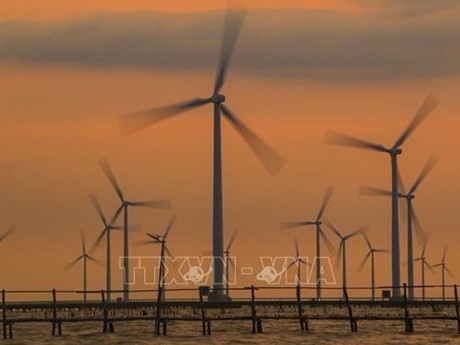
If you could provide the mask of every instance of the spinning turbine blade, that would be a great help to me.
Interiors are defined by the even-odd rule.
[[[103,171],[106,176],[114,188],[118,196],[123,203],[124,199],[122,191],[118,183],[107,159],[102,159],[98,162]]]
[[[294,239],[295,251],[296,255],[296,259],[299,259],[300,257],[299,246],[297,238]]]
[[[386,190],[369,186],[363,185],[362,184],[359,188],[359,194],[362,195],[382,196],[390,196],[392,195],[391,191]]]
[[[82,230],[80,233],[80,237],[82,249],[82,253],[85,254],[86,254],[86,247],[85,238],[85,234]]]
[[[369,249],[369,250],[373,250],[373,249],[366,233],[363,233],[363,237],[365,240]]]
[[[0,237],[0,242],[7,238],[9,236],[14,232],[16,231],[16,226],[13,225],[9,227]]]
[[[446,266],[444,267],[446,271],[449,275],[449,276],[454,277],[455,277],[455,276],[451,270],[447,267]]]
[[[242,9],[237,10],[227,10],[225,20],[222,44],[221,55],[215,81],[214,94],[218,94],[225,82],[227,68],[234,49],[235,44],[239,35],[239,33],[245,17],[246,11]]]
[[[406,129],[396,141],[393,148],[397,148],[401,146],[407,139],[410,135],[416,128],[439,104],[438,100],[433,94],[429,94],[413,119]]]
[[[362,271],[364,267],[364,266],[371,255],[371,251],[369,251],[357,268],[358,272],[362,272]]]
[[[319,231],[320,229],[320,234],[325,243],[327,247],[330,252],[334,252],[335,250],[334,246],[333,245],[325,233],[320,226]]]
[[[88,260],[92,261],[93,262],[94,262],[100,266],[103,266],[104,262],[93,257],[89,255],[87,255]]]
[[[333,193],[333,189],[330,187],[328,187],[325,194],[323,201],[316,220],[317,222],[321,219],[324,212],[328,204]]]
[[[357,147],[360,148],[374,150],[384,152],[389,152],[386,148],[379,144],[359,139],[354,138],[340,133],[331,131],[327,131],[325,138],[325,143],[328,144]]]
[[[238,233],[238,232],[236,229],[233,233],[231,238],[226,249],[227,252],[231,250],[230,249],[235,240]]]
[[[280,171],[285,164],[285,159],[261,139],[238,118],[229,108],[222,104],[221,105],[221,111],[230,123],[237,131],[251,148],[258,158],[269,172],[270,174],[274,175]]]
[[[360,227],[359,229],[345,236],[344,239],[348,239],[363,233],[367,232],[367,229],[364,227]]]
[[[416,237],[418,243],[425,243],[427,238],[425,233],[418,218],[416,213],[415,212],[414,208],[412,208],[412,217],[414,226],[414,230]]]
[[[432,155],[427,162],[424,167],[422,171],[412,187],[411,188],[409,192],[409,194],[413,194],[417,189],[419,186],[430,172],[436,165],[438,163],[439,159],[436,155]]]
[[[341,239],[339,247],[334,264],[335,268],[338,268],[339,266],[340,261],[342,256],[344,241],[345,240]]]
[[[315,225],[316,223],[317,222],[307,221],[305,222],[281,222],[280,224],[280,228],[283,230],[285,230],[303,226],[310,225]]]
[[[72,267],[80,260],[85,256],[82,255],[78,257],[74,260],[65,266],[64,265],[64,270],[68,270]]]
[[[171,201],[169,200],[157,200],[155,201],[148,201],[134,202],[130,202],[128,203],[132,206],[146,207],[150,208],[165,209],[170,209],[171,207]]]
[[[176,216],[174,215],[172,215],[170,219],[169,223],[165,232],[163,236],[163,240],[166,240],[176,220]]]
[[[447,252],[447,246],[445,246],[443,252],[442,260],[441,263],[444,264],[445,262],[445,260]]]
[[[343,237],[340,233],[329,221],[325,220],[325,222],[324,222],[326,226],[332,230],[342,241]]]
[[[160,121],[172,117],[181,113],[212,102],[212,98],[196,98],[191,100],[167,106],[156,108],[152,108],[134,112],[123,114],[120,117],[120,124],[124,135],[132,134]]]
[[[168,256],[172,258],[174,260],[175,257],[174,256],[171,252],[167,246],[165,246],[165,251],[167,255]]]
[[[96,194],[90,193],[88,196],[89,199],[96,211],[101,219],[103,223],[106,227],[108,226],[107,223],[106,219],[104,215],[101,207],[99,202],[95,195]]]

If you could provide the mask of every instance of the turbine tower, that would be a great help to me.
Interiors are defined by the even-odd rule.
[[[111,230],[119,230],[123,229],[122,227],[113,225],[121,213],[122,207],[118,208],[110,221],[111,222],[107,222],[101,207],[95,195],[92,192],[88,197],[93,206],[98,214],[104,226],[104,227],[100,234],[93,245],[91,247],[89,251],[91,254],[99,246],[105,235],[106,239],[106,300],[109,301],[111,300]]]
[[[222,149],[221,118],[225,118],[243,138],[270,173],[275,174],[284,166],[285,160],[267,144],[263,141],[232,112],[228,107],[223,104],[226,98],[221,92],[226,78],[227,70],[238,35],[245,16],[245,10],[233,10],[226,13],[221,54],[213,91],[211,96],[206,98],[197,98],[169,106],[154,108],[122,115],[121,120],[121,125],[125,134],[130,134],[141,130],[159,121],[173,117],[181,113],[209,104],[213,104],[213,119],[214,123],[213,138],[213,219],[212,223],[214,270],[214,295],[223,296],[223,262],[224,258],[223,219],[222,167]]]
[[[358,271],[361,272],[364,266],[369,258],[371,259],[371,296],[372,300],[375,300],[375,253],[390,253],[390,251],[386,249],[379,249],[373,248],[366,234],[364,232],[363,236],[366,242],[369,249],[368,253],[366,255],[363,260],[358,267]]]
[[[445,272],[446,272],[451,276],[453,276],[453,274],[448,268],[445,262],[447,251],[447,247],[444,247],[444,250],[441,262],[430,267],[434,268],[441,267],[441,272],[442,292],[442,300],[445,301]]]
[[[83,302],[86,303],[87,301],[87,260],[89,260],[99,264],[101,264],[101,262],[88,254],[86,250],[85,236],[83,232],[81,232],[81,237],[82,255],[81,255],[64,267],[65,270],[68,270],[81,260],[83,260]]]
[[[123,212],[123,285],[123,301],[129,301],[129,286],[130,282],[129,275],[130,268],[129,263],[129,230],[128,211],[130,207],[142,207],[162,209],[170,209],[170,200],[144,201],[132,201],[126,200],[123,193],[107,160],[102,158],[99,163],[104,173],[116,192],[121,202],[120,208]]]
[[[422,229],[413,207],[413,201],[415,197],[415,192],[426,177],[438,162],[438,158],[436,155],[432,155],[427,162],[416,180],[408,192],[406,192],[398,174],[399,184],[398,182],[399,188],[398,197],[406,200],[407,208],[407,260],[408,268],[407,272],[408,276],[408,299],[411,300],[414,298],[414,270],[413,247],[413,227],[416,235],[424,241],[425,241],[425,235]],[[363,186],[359,189],[361,194],[370,195],[374,195],[391,196],[391,192],[367,186]]]
[[[337,256],[336,265],[340,260],[340,256],[342,256],[342,286],[347,287],[347,279],[346,256],[346,242],[350,239],[365,232],[365,229],[362,227],[357,230],[350,233],[346,235],[342,235],[330,222],[325,221],[326,226],[330,228],[337,236],[340,240],[340,244]]]
[[[282,230],[283,229],[287,229],[299,227],[304,226],[315,225],[316,229],[316,256],[315,260],[316,268],[316,282],[317,286],[316,297],[319,300],[321,297],[321,247],[320,242],[321,236],[328,247],[330,251],[334,251],[333,247],[329,240],[324,232],[321,227],[322,223],[322,218],[325,210],[329,202],[333,192],[332,188],[328,187],[325,194],[323,201],[317,216],[314,221],[291,222],[282,222],[280,226]]]
[[[300,255],[299,246],[297,238],[294,239],[295,253],[295,260],[287,266],[287,270],[288,269],[293,266],[296,265],[297,269],[297,275],[296,277],[297,281],[297,285],[300,286],[301,284],[301,265],[303,264],[307,266],[308,264],[309,266],[308,261],[304,260]]]
[[[398,192],[398,184],[397,161],[398,157],[402,152],[401,146],[405,143],[408,138],[423,120],[438,106],[439,102],[434,95],[429,94],[411,122],[408,126],[402,133],[393,145],[389,148],[383,146],[375,143],[355,138],[335,132],[327,132],[325,142],[331,144],[356,147],[389,154],[391,163],[391,206],[392,214],[391,229],[392,275],[393,297],[400,297],[400,258],[399,235]]]

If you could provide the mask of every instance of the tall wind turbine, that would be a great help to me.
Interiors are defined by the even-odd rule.
[[[239,232],[235,230],[232,235],[230,240],[224,252],[225,257],[225,261],[226,275],[225,274],[226,280],[226,297],[230,297],[229,291],[230,293],[229,282],[230,277],[229,273],[230,265],[234,265],[234,264],[231,257],[230,256],[230,250],[235,240],[238,233]]]
[[[160,244],[160,268],[158,282],[158,289],[162,291],[161,299],[164,300],[165,298],[166,267],[165,258],[166,254],[172,258],[174,257],[170,251],[167,246],[167,239],[170,232],[175,222],[176,218],[174,215],[172,215],[164,233],[162,235],[154,233],[146,233],[150,240],[142,241],[141,240],[140,244]]]
[[[89,255],[86,250],[85,236],[83,232],[81,232],[81,237],[82,255],[79,256],[74,260],[64,267],[65,270],[67,270],[74,266],[76,264],[81,260],[83,260],[83,300],[86,304],[87,300],[87,260],[89,260],[99,264],[101,264],[102,263],[98,260]]]
[[[297,285],[301,286],[301,265],[303,264],[307,266],[308,264],[309,263],[300,256],[299,246],[297,238],[294,239],[295,253],[295,260],[288,265],[287,268],[288,269],[293,266],[296,265],[297,271],[297,275],[296,277],[297,281]]]
[[[445,298],[445,272],[446,272],[451,276],[453,276],[453,274],[448,268],[445,262],[447,251],[447,247],[444,247],[444,250],[441,262],[437,264],[431,266],[434,270],[434,268],[441,267],[441,272],[442,292],[442,299],[444,302]]]
[[[416,258],[414,258],[414,262],[420,261],[421,263],[421,275],[422,295],[422,300],[425,301],[425,267],[428,267],[432,272],[433,270],[430,264],[426,261],[426,256],[425,258],[427,244],[428,238],[425,238],[422,251],[420,257]]]
[[[320,238],[322,237],[331,252],[334,250],[332,245],[327,236],[324,232],[321,227],[322,223],[322,218],[325,210],[329,202],[333,192],[332,188],[328,187],[325,194],[321,207],[315,220],[314,221],[292,222],[281,222],[281,229],[287,229],[299,227],[303,226],[316,225],[316,279],[317,289],[316,293],[317,299],[321,299],[321,253]]]
[[[349,146],[381,152],[389,154],[391,161],[391,198],[392,220],[391,225],[392,275],[393,297],[400,297],[400,259],[399,236],[398,194],[398,179],[397,158],[402,152],[401,146],[405,143],[408,138],[423,120],[438,106],[439,102],[434,95],[429,94],[411,122],[408,126],[402,133],[393,145],[389,148],[383,146],[375,143],[355,138],[335,132],[328,132],[325,139],[326,143],[340,145]]]
[[[95,195],[91,193],[89,196],[90,201],[98,214],[104,226],[104,227],[100,234],[88,252],[92,253],[99,245],[104,237],[106,237],[106,300],[109,301],[111,300],[111,231],[114,230],[123,229],[122,227],[113,225],[121,213],[122,207],[118,208],[110,221],[108,223],[105,217],[101,207]]]
[[[360,264],[357,271],[361,272],[364,266],[369,258],[371,259],[371,296],[373,301],[375,298],[375,253],[389,253],[390,251],[386,249],[379,249],[373,248],[366,234],[364,232],[363,236],[366,242],[369,249],[368,253],[366,255],[363,260]]]
[[[103,171],[115,190],[121,202],[120,208],[122,209],[123,213],[123,260],[123,300],[128,302],[129,298],[129,257],[129,230],[128,213],[129,207],[142,207],[162,209],[170,209],[170,200],[144,201],[132,201],[126,200],[123,193],[107,160],[103,158],[99,163]]]
[[[402,182],[398,183],[399,187],[398,197],[406,200],[407,208],[407,260],[408,268],[407,272],[408,276],[408,297],[411,301],[414,297],[414,270],[413,247],[413,227],[414,227],[416,235],[424,241],[426,239],[413,207],[413,201],[415,197],[415,192],[423,181],[439,160],[436,155],[432,155],[427,162],[421,172],[408,192],[405,192]],[[391,192],[367,186],[362,186],[360,189],[360,194],[373,195],[391,196]]]
[[[159,121],[173,117],[181,113],[209,104],[213,104],[214,137],[213,168],[213,232],[214,280],[214,295],[223,295],[223,254],[224,249],[223,232],[223,208],[222,179],[221,122],[222,116],[229,122],[242,137],[271,174],[277,173],[285,164],[285,160],[267,144],[263,141],[227,107],[223,104],[226,99],[224,95],[220,93],[225,81],[228,66],[245,14],[245,10],[227,11],[225,22],[222,45],[221,56],[211,97],[199,98],[160,108],[154,108],[127,114],[121,115],[121,124],[125,134],[130,134],[141,130]]]
[[[337,255],[337,264],[340,259],[340,256],[342,256],[342,286],[346,287],[347,283],[346,254],[346,244],[348,240],[352,238],[365,232],[365,228],[362,227],[357,230],[350,233],[346,235],[342,235],[332,224],[326,221],[325,223],[327,227],[329,227],[337,236],[340,240],[340,244],[339,249]]]

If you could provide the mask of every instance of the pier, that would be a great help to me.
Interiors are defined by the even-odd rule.
[[[319,299],[305,296],[315,291],[316,287],[288,287],[252,286],[228,289],[231,293],[239,296],[234,298],[223,297],[213,298],[204,287],[180,289],[167,289],[168,298],[163,299],[162,290],[131,290],[133,299],[126,301],[121,299],[106,301],[104,290],[86,292],[88,298],[84,301],[82,291],[57,290],[23,291],[2,291],[2,322],[4,339],[13,339],[14,325],[24,323],[49,323],[51,336],[64,335],[66,323],[96,322],[101,324],[101,332],[112,333],[116,331],[116,324],[121,322],[144,321],[151,321],[153,334],[165,337],[176,322],[197,322],[197,331],[204,336],[212,335],[212,324],[217,321],[247,321],[249,330],[253,333],[264,333],[264,320],[291,320],[299,325],[299,330],[307,332],[313,328],[316,320],[328,320],[332,323],[345,322],[349,323],[351,332],[358,332],[360,321],[401,321],[401,329],[408,333],[416,332],[416,323],[440,320],[455,322],[460,335],[460,316],[457,285],[443,286],[454,293],[452,298],[438,298],[432,297],[407,299],[408,287],[404,284],[401,288],[402,296],[396,299],[388,298],[349,297],[349,293],[355,294],[371,289],[367,287],[334,287],[322,288],[326,291],[335,292],[342,297],[326,297]],[[21,296],[40,295],[44,297],[39,300],[24,300]],[[259,296],[267,293],[275,296],[279,294],[287,297],[263,297]],[[431,285],[424,288],[441,288],[441,286]],[[150,295],[151,299],[135,297]],[[383,291],[392,287],[377,287]],[[178,298],[183,295],[196,297]],[[120,294],[124,291],[111,291]],[[422,286],[413,286],[414,290]],[[69,296],[76,297],[69,300]]]

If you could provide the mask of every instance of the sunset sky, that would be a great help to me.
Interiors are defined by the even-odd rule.
[[[0,128],[0,204],[2,211],[1,228],[15,224],[19,230],[0,244],[0,285],[7,289],[76,289],[81,287],[81,265],[65,273],[62,267],[80,254],[79,230],[86,231],[89,246],[103,228],[86,195],[95,191],[107,216],[119,205],[115,194],[96,162],[104,156],[109,160],[127,197],[135,200],[171,198],[178,219],[170,237],[170,250],[176,255],[200,255],[211,247],[212,177],[212,106],[207,106],[159,124],[128,138],[121,135],[118,114],[212,94],[226,1],[100,0],[0,0]],[[314,256],[314,229],[279,231],[279,221],[315,219],[327,185],[335,189],[326,217],[345,233],[366,224],[373,245],[390,249],[390,199],[359,196],[359,184],[390,188],[390,164],[388,155],[350,148],[324,145],[325,131],[334,130],[390,146],[408,124],[430,91],[442,102],[404,145],[399,167],[406,185],[410,187],[432,152],[441,159],[418,191],[414,206],[426,232],[430,234],[426,260],[439,263],[444,245],[448,245],[447,265],[460,277],[458,215],[460,200],[459,128],[460,96],[460,4],[454,0],[332,0],[312,1],[292,0],[249,0],[242,2],[249,10],[234,53],[224,91],[230,108],[284,156],[289,164],[275,177],[270,176],[232,127],[223,122],[224,220],[226,241],[235,228],[240,230],[232,251],[241,266],[258,266],[259,256],[294,255],[293,238],[299,239],[302,256]],[[140,209],[132,212],[132,224],[143,225],[141,232],[132,234],[131,255],[158,255],[159,247],[134,247],[134,241],[144,239],[144,232],[162,232],[172,212]],[[356,268],[366,253],[365,241],[358,237],[348,244],[348,285],[369,285],[369,266],[359,275]],[[390,254],[377,256],[377,284],[390,284]],[[121,288],[121,272],[115,263],[122,247],[121,234],[113,234],[113,288]],[[105,268],[90,264],[89,288],[104,289]],[[401,281],[406,281],[406,224],[401,221]],[[427,273],[427,283],[440,284],[440,272]],[[106,252],[103,244],[94,255],[103,261]],[[416,284],[420,282],[420,265],[415,265]],[[254,279],[241,278],[241,285],[257,283]],[[419,256],[422,247],[415,241],[414,255]],[[327,230],[330,239],[339,247],[335,235]]]

